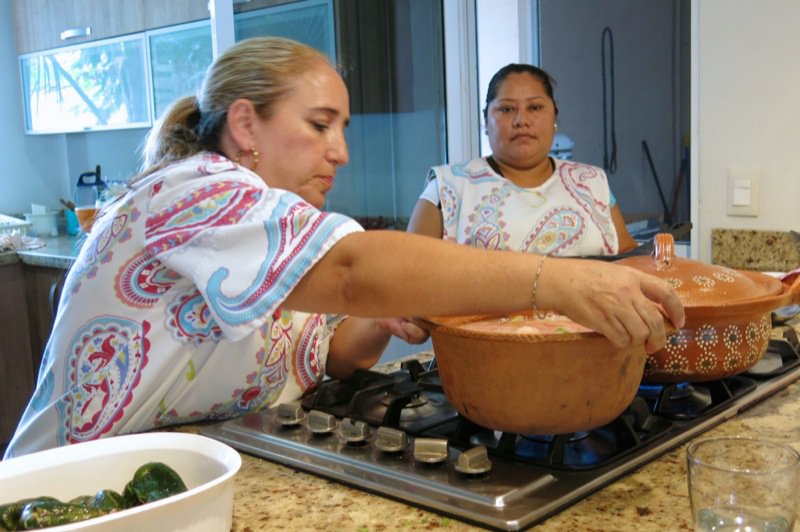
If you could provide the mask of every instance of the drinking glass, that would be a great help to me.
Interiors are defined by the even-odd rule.
[[[93,226],[98,210],[98,208],[93,206],[87,207],[76,207],[75,210],[79,225],[83,232],[88,234]]]
[[[793,531],[797,507],[800,454],[787,445],[753,438],[733,437],[721,437],[696,441],[687,448],[688,484],[694,525],[696,531]]]

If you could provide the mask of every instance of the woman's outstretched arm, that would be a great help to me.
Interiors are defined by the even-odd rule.
[[[531,308],[534,282],[538,272],[536,303],[540,309],[550,309],[602,334],[618,347],[643,343],[650,352],[663,347],[666,337],[662,313],[679,329],[684,324],[683,307],[675,290],[662,280],[627,267],[599,261],[563,258],[545,258],[535,254],[504,251],[488,251],[397,231],[369,231],[345,236],[307,273],[283,304],[284,308],[314,312],[339,313],[365,317],[507,313]],[[539,272],[538,267],[541,260],[545,263]]]

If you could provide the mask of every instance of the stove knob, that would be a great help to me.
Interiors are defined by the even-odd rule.
[[[446,439],[434,438],[416,438],[414,442],[414,449],[413,454],[416,461],[431,464],[437,464],[446,461],[449,456],[449,447]]]
[[[300,425],[306,418],[306,415],[299,401],[294,401],[287,403],[279,404],[277,407],[277,420],[283,427],[291,427]]]
[[[408,445],[408,435],[403,431],[388,427],[383,426],[378,428],[377,433],[377,437],[374,445],[381,451],[387,453],[393,453],[403,451]]]
[[[459,473],[471,475],[477,475],[485,473],[491,470],[492,465],[489,459],[486,447],[482,445],[479,445],[461,453],[458,458],[456,463],[455,468]]]
[[[332,434],[336,427],[337,422],[335,416],[317,410],[313,410],[309,412],[307,419],[307,425],[309,430],[313,433],[319,435]]]
[[[341,439],[350,444],[356,444],[363,443],[371,436],[371,431],[368,425],[362,421],[357,421],[350,418],[346,418],[342,420],[339,432]]]

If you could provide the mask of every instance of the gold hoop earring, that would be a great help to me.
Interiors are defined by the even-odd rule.
[[[249,153],[252,159],[252,166],[249,168],[254,171],[257,168],[260,158],[259,152],[253,147],[246,151],[239,150],[234,159],[235,164],[241,164],[242,155]]]

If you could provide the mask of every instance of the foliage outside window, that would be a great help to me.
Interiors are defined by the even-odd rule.
[[[151,121],[148,106],[149,85],[145,67],[145,47],[142,35],[63,48],[44,53],[21,56],[22,83],[25,100],[26,128],[29,132],[46,133],[147,126]]]

